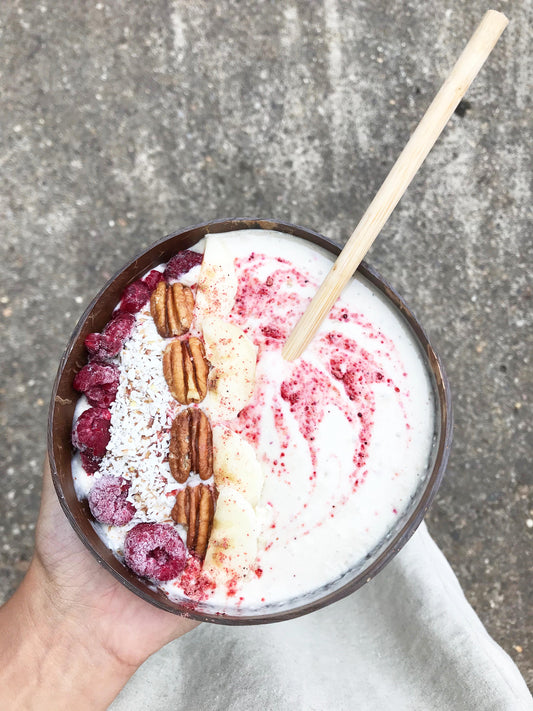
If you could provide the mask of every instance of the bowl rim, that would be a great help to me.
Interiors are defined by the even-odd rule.
[[[72,333],[60,361],[52,389],[48,419],[48,454],[53,483],[61,506],[75,532],[97,561],[125,586],[146,601],[166,611],[206,622],[233,625],[247,625],[277,622],[295,618],[322,608],[349,595],[374,578],[408,541],[422,521],[441,484],[446,468],[452,443],[453,414],[450,385],[440,357],[434,349],[424,329],[403,298],[369,263],[362,262],[358,270],[402,315],[426,358],[426,364],[433,378],[432,388],[438,397],[435,407],[436,417],[435,427],[438,439],[433,467],[424,484],[422,493],[415,507],[403,525],[377,557],[365,568],[339,587],[321,597],[288,609],[240,616],[221,612],[212,614],[196,610],[193,603],[186,601],[174,602],[149,587],[149,583],[134,575],[111,554],[113,560],[107,559],[95,549],[69,506],[56,462],[54,433],[58,409],[58,390],[65,372],[65,367],[82,330],[102,296],[118,277],[134,267],[142,258],[173,240],[186,241],[187,237],[194,234],[195,238],[189,247],[207,234],[246,229],[274,230],[302,238],[325,249],[334,255],[338,255],[342,248],[330,239],[315,231],[295,224],[273,219],[234,217],[207,221],[179,229],[150,244],[119,269],[98,292],[83,312]],[[133,277],[128,283],[142,276],[145,269]]]

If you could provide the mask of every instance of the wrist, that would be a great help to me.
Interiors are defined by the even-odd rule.
[[[100,641],[91,623],[91,613],[80,606],[66,603],[38,559],[34,558],[26,576],[16,593],[0,611],[2,635],[0,642],[0,707],[14,709],[59,710],[63,708],[90,709],[105,709],[133,673],[142,660],[137,663],[121,659]]]

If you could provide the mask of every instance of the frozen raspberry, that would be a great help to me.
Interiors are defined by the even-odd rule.
[[[92,474],[99,470],[98,469],[102,458],[92,456],[86,452],[81,452],[80,455],[83,468],[87,474]]]
[[[104,329],[103,335],[105,339],[105,348],[110,357],[115,357],[120,351],[125,342],[130,335],[135,323],[135,318],[132,314],[119,311],[108,323]]]
[[[126,479],[109,475],[105,475],[96,481],[89,493],[88,497],[88,501],[91,512],[97,521],[106,524],[118,526],[122,526],[128,523],[133,517],[136,510],[133,504],[127,500],[130,484]]]
[[[73,386],[76,390],[85,394],[89,403],[94,406],[107,407],[115,400],[119,382],[119,372],[117,367],[113,365],[108,365],[95,362],[91,362],[79,371],[74,379]]]
[[[141,280],[137,280],[125,288],[120,306],[121,311],[124,311],[132,314],[136,313],[146,304],[150,297],[150,291],[148,286]]]
[[[97,407],[93,407],[83,412],[78,419],[72,437],[73,445],[83,453],[85,452],[94,459],[101,459],[105,454],[106,448],[110,438],[109,428],[110,428],[111,413],[108,409]]]
[[[147,286],[150,292],[154,291],[158,283],[164,279],[163,273],[157,270],[152,270],[143,280]]]
[[[88,334],[85,340],[85,345],[90,355],[92,360],[108,361],[115,357],[120,351],[124,343],[129,336],[133,328],[135,322],[135,318],[132,314],[119,311],[106,326],[102,334],[96,333]]]
[[[165,281],[172,279],[177,279],[184,274],[191,270],[195,266],[202,263],[203,254],[189,250],[184,250],[179,252],[168,261],[164,274]]]
[[[126,535],[124,546],[124,555],[126,562],[133,572],[141,576],[152,578],[161,581],[171,580],[180,574],[185,568],[187,556],[185,545],[176,530],[170,524],[142,523],[133,527]]]
[[[84,343],[87,349],[90,354],[97,356],[99,351],[102,349],[103,342],[103,338],[102,334],[98,333],[91,333],[86,336]]]

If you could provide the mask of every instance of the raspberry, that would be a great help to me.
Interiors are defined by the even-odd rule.
[[[86,336],[84,343],[88,351],[91,355],[97,356],[102,347],[103,338],[102,334],[98,333],[91,333]]]
[[[122,526],[128,523],[133,517],[136,510],[133,504],[127,500],[128,493],[131,485],[126,479],[109,475],[105,475],[96,481],[89,493],[88,497],[88,501],[91,512],[96,520],[102,523],[117,526]]]
[[[170,524],[142,523],[133,527],[126,535],[124,546],[124,556],[126,562],[133,572],[141,576],[152,578],[161,581],[171,580],[179,575],[185,568],[187,556],[185,545],[176,530]]]
[[[135,322],[135,318],[132,314],[119,311],[106,326],[102,334],[96,333],[92,333],[88,334],[85,340],[85,345],[93,360],[108,361],[115,357],[120,351],[124,343],[129,336],[133,328]]]
[[[113,365],[107,365],[95,362],[91,362],[79,371],[74,379],[73,386],[76,390],[85,394],[89,403],[94,406],[107,407],[115,400],[119,382],[119,372],[117,367]]]
[[[132,314],[137,312],[146,304],[150,297],[150,291],[148,286],[141,280],[137,280],[128,286],[123,293],[122,299],[120,307],[122,311],[128,312]]]
[[[94,457],[86,452],[81,452],[80,455],[83,468],[87,474],[91,474],[95,473],[98,469],[102,458]]]
[[[130,335],[135,323],[135,318],[132,314],[119,311],[108,323],[104,329],[103,334],[106,343],[105,348],[110,357],[115,357],[120,351],[124,343]]]
[[[189,250],[184,250],[179,252],[168,261],[164,274],[165,281],[172,279],[177,279],[184,274],[191,270],[195,266],[201,264],[203,258],[203,254]]]
[[[72,441],[74,446],[94,459],[101,459],[105,454],[106,448],[110,438],[109,430],[110,426],[111,414],[109,410],[101,407],[93,407],[83,412],[78,419],[72,437]]]
[[[143,280],[147,286],[151,293],[154,291],[158,283],[164,279],[163,273],[157,270],[152,270]]]

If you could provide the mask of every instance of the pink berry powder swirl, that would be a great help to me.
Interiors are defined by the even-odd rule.
[[[304,356],[293,363],[289,378],[284,379],[271,405],[282,451],[273,463],[281,477],[285,476],[283,456],[289,444],[288,412],[296,422],[309,451],[311,466],[307,496],[291,518],[296,523],[302,511],[310,502],[315,486],[318,446],[315,435],[326,413],[335,407],[357,433],[357,444],[352,455],[351,492],[355,492],[368,475],[367,460],[374,429],[375,399],[374,386],[379,383],[394,394],[409,428],[400,397],[400,388],[394,379],[384,374],[382,362],[394,363],[393,372],[403,373],[394,344],[378,329],[359,314],[336,305],[329,316],[330,332],[318,336],[313,347],[325,368],[317,367]],[[311,294],[319,285],[285,259],[277,258],[278,267],[265,278],[265,264],[272,259],[255,252],[250,257],[236,261],[239,284],[231,319],[245,328],[262,353],[269,350],[280,350],[292,327],[305,308],[301,295],[302,287],[311,289]],[[267,404],[259,380],[253,399],[239,415],[236,430],[256,446]],[[348,320],[358,326],[379,346],[374,354],[359,345],[355,340],[345,337],[334,325]],[[332,510],[346,503],[349,497],[345,494],[336,498],[333,491],[330,503]]]

